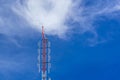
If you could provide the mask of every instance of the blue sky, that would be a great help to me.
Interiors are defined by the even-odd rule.
[[[25,0],[27,1],[21,0],[0,0],[0,57],[0,80],[40,80],[39,77],[37,65],[37,55],[38,57],[37,48],[38,48],[37,44],[41,37],[41,26],[44,25],[45,29],[46,35],[49,39],[51,43],[51,60],[52,66],[50,75],[52,80],[86,80],[120,80],[120,36],[120,22],[119,18],[120,12],[120,0],[103,0],[105,1],[99,0],[57,0],[59,1],[53,0]]]

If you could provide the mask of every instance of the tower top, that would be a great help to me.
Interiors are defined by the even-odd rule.
[[[42,26],[42,39],[46,38],[45,37],[44,32],[44,26]]]

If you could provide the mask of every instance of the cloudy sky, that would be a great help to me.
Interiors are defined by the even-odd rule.
[[[38,57],[37,48],[38,48],[37,44],[41,39],[41,29],[42,25],[44,26],[46,35],[51,43],[51,56],[52,60],[51,61],[52,65],[51,72],[50,77],[51,75],[51,80],[104,80],[120,80],[120,45],[120,6],[120,0],[0,0],[0,80],[40,80],[39,77],[37,65],[37,55]]]

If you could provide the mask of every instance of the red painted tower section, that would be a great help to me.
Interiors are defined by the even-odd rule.
[[[41,80],[51,80],[49,76],[51,64],[50,63],[50,43],[46,37],[45,35],[44,28],[42,25],[42,38],[38,45],[39,46],[38,51],[38,65],[39,71],[41,78]]]
[[[46,68],[46,61],[47,63],[46,58],[46,47],[47,41],[46,43],[47,40],[45,38],[44,31],[44,27],[42,25],[42,49],[43,47],[42,52],[42,59],[43,57],[42,63],[42,67],[43,77],[42,75],[43,79],[43,80],[47,80],[45,79],[46,77],[46,71],[47,73]]]

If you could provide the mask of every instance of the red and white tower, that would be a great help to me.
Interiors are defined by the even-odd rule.
[[[49,78],[50,73],[50,69],[51,65],[50,60],[50,43],[46,37],[45,35],[44,28],[42,25],[42,38],[40,42],[39,40],[38,47],[38,70],[40,74],[41,78],[41,80],[51,80],[50,76]]]

